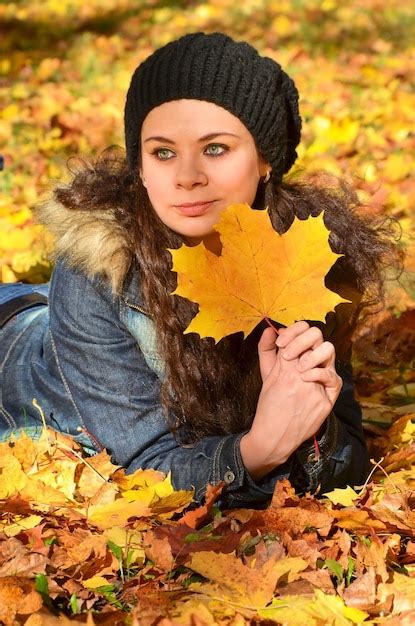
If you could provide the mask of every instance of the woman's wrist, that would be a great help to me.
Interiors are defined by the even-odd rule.
[[[240,450],[242,459],[245,467],[253,479],[253,480],[258,481],[275,468],[285,462],[289,456],[289,453],[286,457],[281,456],[269,457],[264,456],[264,452],[266,448],[265,442],[259,442],[251,430],[240,439]]]

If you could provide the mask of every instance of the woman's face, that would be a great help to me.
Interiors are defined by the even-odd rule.
[[[213,226],[218,223],[220,212],[233,203],[253,203],[260,178],[271,168],[258,154],[252,135],[239,119],[221,107],[206,101],[182,99],[164,103],[150,111],[143,123],[141,134],[141,163],[140,174],[145,183],[150,201],[160,219],[174,231],[183,235],[187,243],[196,244],[203,240],[210,249],[218,249],[218,233],[214,232]]]

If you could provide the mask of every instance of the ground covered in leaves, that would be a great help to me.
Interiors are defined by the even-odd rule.
[[[301,95],[303,134],[296,171],[319,169],[345,177],[355,186],[365,212],[394,218],[403,232],[400,244],[407,250],[405,269],[400,281],[390,280],[385,308],[361,327],[354,339],[355,380],[374,462],[369,482],[355,494],[351,489],[320,498],[295,496],[288,483],[280,483],[268,510],[220,511],[215,504],[221,487],[208,488],[206,506],[194,511],[192,493],[172,491],[170,479],[150,470],[127,476],[104,455],[85,459],[72,442],[45,430],[37,444],[24,437],[0,446],[0,623],[36,626],[66,622],[143,625],[240,626],[247,624],[338,625],[358,623],[415,624],[415,519],[414,515],[415,445],[411,415],[415,413],[415,334],[413,224],[415,188],[414,4],[392,0],[244,0],[88,0],[23,0],[0,3],[0,152],[4,165],[0,175],[0,281],[46,282],[52,269],[47,256],[54,243],[44,229],[34,224],[30,206],[49,193],[54,182],[68,180],[67,161],[70,156],[90,157],[113,144],[122,145],[123,100],[132,71],[153,49],[186,32],[219,30],[252,43],[263,53],[276,59],[294,77]]]
[[[381,464],[373,462],[373,472],[362,489],[337,489],[319,498],[297,496],[287,480],[279,483],[267,510],[221,510],[214,504],[224,485],[208,486],[204,506],[192,507],[192,491],[173,491],[169,477],[154,470],[139,470],[129,475],[111,463],[105,452],[86,459],[72,440],[45,429],[36,443],[24,435],[0,446],[0,622],[6,625],[46,626],[52,624],[81,623],[176,626],[236,626],[277,623],[289,626],[367,624],[413,624],[415,613],[415,428],[410,415],[400,418],[382,438],[376,438],[376,452],[383,455]]]

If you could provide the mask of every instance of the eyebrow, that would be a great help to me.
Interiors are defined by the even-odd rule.
[[[213,139],[219,136],[224,135],[240,138],[238,135],[232,133],[224,132],[214,132],[204,136],[197,141],[202,142]],[[145,143],[152,140],[170,144],[175,145],[175,143],[173,140],[160,136],[153,136],[144,140],[144,144]]]

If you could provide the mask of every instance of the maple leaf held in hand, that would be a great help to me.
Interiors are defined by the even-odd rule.
[[[183,333],[197,332],[201,338],[213,337],[216,343],[226,335],[241,331],[247,336],[261,320],[267,317],[285,325],[304,319],[324,321],[325,315],[337,305],[345,300],[324,286],[324,277],[340,255],[333,253],[328,242],[329,233],[324,224],[322,215],[304,220],[295,219],[288,232],[280,236],[273,228],[267,210],[254,210],[247,204],[233,204],[223,211],[216,229],[220,234],[223,251],[219,257],[207,249],[203,243],[193,247],[183,245],[178,249],[169,249],[173,258],[173,271],[177,272],[177,288],[172,294],[179,295],[199,304],[199,311]]]

